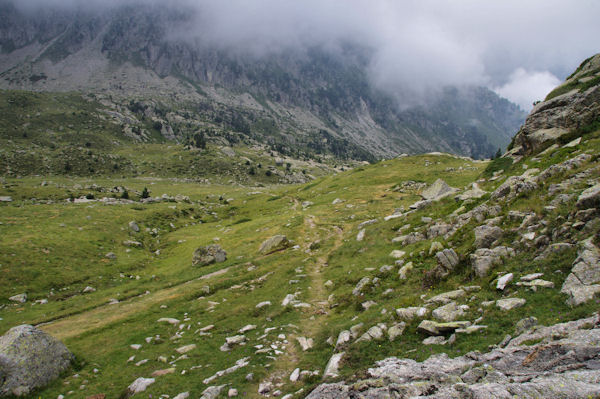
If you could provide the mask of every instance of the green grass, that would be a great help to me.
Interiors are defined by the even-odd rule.
[[[505,169],[504,175],[521,174],[525,165],[542,168],[571,157],[583,150],[598,154],[600,143],[594,132],[579,147],[562,149],[535,160],[529,158],[512,165],[471,161],[449,156],[422,155],[386,161],[318,179],[303,185],[248,187],[232,184],[209,184],[174,177],[187,161],[182,147],[148,143],[137,148],[123,146],[118,152],[137,166],[146,162],[146,176],[104,176],[71,178],[58,175],[37,177],[5,177],[0,185],[0,196],[13,196],[13,203],[0,203],[0,334],[21,323],[43,324],[42,328],[63,341],[76,354],[79,366],[47,387],[29,397],[54,397],[72,390],[76,398],[101,393],[117,398],[136,377],[149,377],[154,371],[174,366],[158,361],[164,355],[170,363],[178,357],[175,348],[194,343],[198,347],[176,363],[176,373],[158,377],[143,395],[174,395],[188,390],[196,398],[206,387],[202,380],[246,357],[251,357],[249,366],[217,379],[211,384],[230,384],[247,397],[258,397],[258,383],[269,377],[280,383],[282,392],[308,391],[320,381],[318,377],[292,384],[287,377],[294,368],[323,371],[334,350],[325,340],[358,323],[364,323],[363,332],[377,323],[396,324],[395,308],[422,305],[421,294],[428,297],[465,285],[480,285],[482,289],[461,301],[471,306],[464,319],[481,318],[487,330],[470,335],[459,334],[451,346],[422,346],[423,335],[416,331],[419,320],[408,323],[403,336],[395,341],[354,343],[347,348],[340,378],[351,379],[362,375],[373,362],[392,355],[422,360],[434,353],[445,352],[454,357],[473,350],[483,351],[514,332],[514,323],[526,316],[534,316],[544,325],[588,316],[598,309],[596,301],[574,308],[568,307],[559,291],[576,255],[576,248],[538,263],[536,249],[523,247],[518,256],[493,269],[489,277],[477,278],[471,270],[468,256],[473,250],[473,228],[481,223],[471,221],[450,238],[438,237],[407,246],[391,243],[400,226],[411,225],[403,234],[415,231],[425,233],[429,225],[423,217],[445,220],[463,204],[450,197],[401,218],[384,221],[384,217],[419,200],[418,192],[400,192],[393,189],[406,180],[431,183],[440,178],[460,189],[498,169]],[[191,201],[110,205],[99,202],[72,204],[65,199],[92,193],[97,198],[120,194],[109,192],[112,187],[123,186],[136,201],[145,186],[153,196],[187,195]],[[423,275],[437,264],[429,249],[433,240],[456,250],[462,260],[453,273],[425,289]],[[510,271],[518,276],[539,271],[557,288],[531,291],[512,284],[504,294],[490,285],[498,274]],[[503,217],[512,209],[543,214],[548,186],[567,177],[557,175],[529,194],[518,197],[501,211]],[[218,242],[227,252],[226,262],[197,268],[190,265],[195,248]],[[395,262],[389,255],[393,249],[402,249],[415,267],[406,280],[399,280],[397,266],[390,272],[380,272],[379,267]],[[275,234],[284,234],[298,247],[266,255],[257,253],[261,242]],[[479,303],[513,295],[527,299],[526,306],[504,313],[493,307],[479,309]],[[218,350],[227,338],[249,323],[258,327],[247,333],[248,343],[226,352]],[[549,230],[556,228],[574,207],[572,202],[545,214]],[[506,233],[501,244],[511,246],[518,235],[510,231],[520,223],[504,218],[501,224]],[[297,293],[297,300],[311,304],[309,308],[282,308],[281,301],[289,293]],[[360,298],[351,294],[361,277],[379,278],[378,283],[367,286]],[[295,340],[296,335],[314,338],[314,348],[304,353]],[[368,226],[363,241],[356,241],[358,223],[375,218],[378,222]],[[26,304],[11,304],[7,297],[26,291],[30,299]],[[283,353],[255,354],[257,345],[274,345]],[[176,317],[184,327],[156,323],[160,317]],[[502,182],[480,181],[482,188],[491,192]],[[125,248],[124,240],[141,241],[143,248]],[[573,241],[588,238],[590,231],[574,231]],[[465,206],[469,210],[489,200],[488,195]],[[129,230],[128,223],[135,219],[141,230],[138,234]],[[215,326],[206,336],[194,331],[211,324]],[[378,304],[364,311],[361,304],[371,299]],[[259,310],[254,307],[261,301],[271,301],[272,305]],[[586,187],[584,181],[570,189],[575,194]],[[97,290],[91,294],[80,294],[88,284]],[[118,255],[114,261],[104,257],[109,251]],[[130,344],[143,344],[139,352],[129,348]],[[173,170],[159,167],[162,158]],[[580,169],[596,166],[596,158]],[[335,283],[330,289],[323,285],[328,279]],[[254,373],[254,380],[246,381],[247,373]],[[301,204],[305,201],[313,202],[304,210]],[[45,298],[48,304],[35,304]]]

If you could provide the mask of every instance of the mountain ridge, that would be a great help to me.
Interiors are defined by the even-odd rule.
[[[297,136],[323,131],[362,148],[374,158],[391,157],[403,152],[447,151],[475,157],[487,157],[506,145],[524,118],[524,112],[485,88],[442,88],[432,100],[404,109],[397,103],[402,94],[392,95],[374,87],[367,75],[368,49],[352,44],[340,44],[335,51],[317,46],[244,57],[220,48],[178,38],[171,27],[186,23],[186,15],[156,6],[146,10],[130,8],[96,13],[92,11],[63,15],[58,10],[48,16],[30,16],[14,8],[0,30],[1,56],[0,86],[6,89],[97,92],[125,101],[138,97],[142,99],[168,97],[180,103],[191,102],[217,104],[217,108],[238,113],[250,125],[254,119],[272,119],[284,137],[274,138],[282,145],[294,148],[295,142],[285,132]],[[212,115],[200,112],[201,116],[215,126],[220,125]],[[262,141],[268,141],[270,134],[262,132]],[[12,3],[4,1],[4,9],[10,9]]]

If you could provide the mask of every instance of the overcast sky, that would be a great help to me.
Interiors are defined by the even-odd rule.
[[[322,43],[334,46],[343,40],[356,41],[372,48],[374,55],[370,64],[370,75],[374,83],[389,90],[410,90],[424,92],[445,85],[474,84],[485,85],[529,111],[534,100],[543,99],[548,92],[574,70],[582,60],[600,51],[600,0],[216,0],[162,0],[161,4],[177,7],[184,4],[195,9],[197,15],[189,32],[208,41],[232,48],[249,50],[259,54],[290,46],[300,46]],[[18,0],[19,5],[35,7],[52,3],[67,6],[122,4],[127,0]]]

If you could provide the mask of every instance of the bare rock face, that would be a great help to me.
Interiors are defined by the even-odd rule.
[[[600,53],[583,62],[575,74],[570,77],[558,88],[565,93],[540,103],[536,105],[515,137],[514,146],[510,153],[517,155],[527,155],[535,153],[542,149],[549,142],[553,141],[575,129],[585,126],[595,121],[600,115],[600,84],[597,74],[600,70]]]
[[[486,354],[474,352],[452,359],[445,354],[437,354],[420,363],[410,359],[389,358],[378,362],[367,373],[369,378],[352,384],[341,383],[321,384],[309,394],[308,399],[361,398],[365,399],[388,398],[405,399],[409,398],[436,399],[469,398],[503,399],[508,398],[532,399],[537,398],[553,399],[597,397],[600,393],[600,369],[597,364],[600,353],[600,327],[597,323],[598,316],[529,331],[515,338],[505,348],[498,348]],[[529,346],[522,343],[537,340],[538,344]]]
[[[195,266],[203,266],[208,265],[213,263],[217,263],[224,262],[227,258],[226,250],[225,252],[218,244],[214,244],[204,247],[200,247],[194,252],[193,256],[192,265]]]
[[[69,367],[74,357],[64,344],[42,331],[30,325],[22,325],[13,328],[0,338],[0,396],[23,396],[29,394],[36,389],[45,386],[56,378]]]

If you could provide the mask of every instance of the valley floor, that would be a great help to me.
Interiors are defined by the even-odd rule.
[[[356,168],[300,185],[258,187],[206,184],[157,178],[95,179],[52,177],[4,178],[0,190],[0,335],[18,324],[34,324],[64,342],[77,358],[69,373],[30,397],[127,397],[126,388],[139,377],[155,379],[138,397],[169,398],[188,391],[191,397],[211,398],[209,387],[221,387],[221,397],[235,390],[243,397],[283,396],[304,397],[325,378],[348,381],[361,379],[374,362],[390,356],[421,361],[438,352],[455,357],[474,350],[486,351],[529,322],[524,329],[592,316],[599,306],[593,292],[580,301],[574,299],[581,291],[562,289],[578,257],[586,250],[597,251],[599,226],[596,197],[583,205],[581,194],[600,183],[600,140],[596,131],[579,144],[551,149],[548,153],[514,163],[501,159],[488,163],[440,154],[405,157]],[[195,249],[216,243],[228,253],[226,261],[205,266],[191,265]],[[439,178],[458,191],[421,203],[421,194]],[[269,253],[259,251],[262,242],[277,235],[285,235],[290,245]],[[149,188],[151,200],[139,200],[144,187]],[[26,293],[26,303],[8,299]],[[340,354],[339,369],[330,359]],[[123,200],[121,186],[132,195]],[[453,326],[435,324],[465,321]]]

